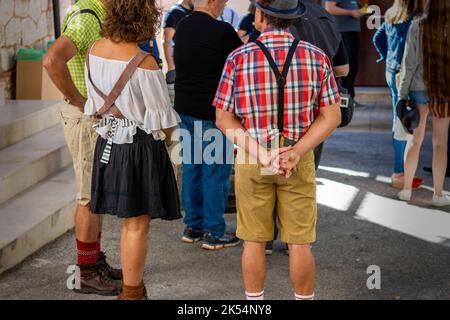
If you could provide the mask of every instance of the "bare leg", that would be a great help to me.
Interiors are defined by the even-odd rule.
[[[244,247],[242,258],[242,268],[245,288],[246,292],[251,293],[258,293],[264,291],[264,285],[266,269],[265,268],[265,242],[252,242],[246,241]]]
[[[124,219],[122,227],[121,240],[121,261],[123,273],[123,285],[135,287],[141,285],[143,280],[145,260],[146,258],[148,246],[148,235],[150,219],[150,215],[144,215],[137,217]]]
[[[404,185],[403,190],[412,190],[413,181],[417,168],[419,160],[420,150],[424,139],[426,128],[427,119],[428,113],[428,107],[425,105],[419,105],[420,119],[419,127],[416,129],[414,131],[412,140],[407,143],[405,154],[405,181]]]
[[[315,289],[315,261],[310,248],[310,244],[304,245],[299,245],[289,244],[290,274],[291,281],[293,285],[296,294],[304,296],[309,296],[313,294]]]
[[[89,206],[77,205],[75,221],[75,225],[76,239],[80,241],[90,243],[97,242],[98,236],[99,231],[100,231],[99,227],[101,226],[102,216],[97,214],[91,214]]]
[[[449,124],[450,118],[442,118],[433,117],[433,130],[432,134],[433,146],[433,161],[432,165],[433,169],[433,178],[435,193],[438,196],[442,196],[443,189],[445,176],[447,165],[447,154],[448,136]]]

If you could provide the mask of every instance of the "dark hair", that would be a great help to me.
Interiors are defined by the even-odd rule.
[[[153,39],[160,25],[161,9],[156,5],[157,0],[110,0],[105,4],[106,16],[102,26],[101,36],[116,42],[123,42],[138,43],[148,41]]]
[[[423,22],[423,49],[424,71],[424,78],[430,100],[430,109],[433,115],[442,118],[450,116],[449,104],[450,98],[450,39],[450,1],[446,0],[432,0],[430,4],[428,16]]]
[[[293,25],[296,20],[294,19],[283,19],[271,16],[263,12],[261,13],[264,14],[267,24],[279,29],[286,29]],[[258,0],[258,3],[264,6],[269,6],[276,0]]]

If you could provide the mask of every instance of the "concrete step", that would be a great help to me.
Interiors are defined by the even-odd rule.
[[[372,104],[375,103],[385,105],[391,105],[392,103],[391,93],[389,87],[355,87],[355,100],[361,103],[368,103]]]
[[[70,164],[72,160],[66,144],[63,132],[63,128],[58,124],[9,147],[0,150],[0,204],[8,200],[37,183],[45,179]]]
[[[4,204],[0,206],[0,274],[19,263],[43,246],[54,240],[69,230],[74,227],[75,198],[76,190],[73,169],[69,168],[58,173]]]
[[[11,100],[4,106],[0,108],[0,149],[1,149],[14,144],[24,139],[55,125],[59,122],[59,118],[57,108],[60,102],[50,101],[26,100]]]

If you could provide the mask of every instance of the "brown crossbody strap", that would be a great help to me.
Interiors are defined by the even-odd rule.
[[[88,51],[86,59],[86,64],[87,68],[88,78],[91,84],[98,95],[104,99],[104,104],[97,113],[97,115],[102,115],[106,113],[113,107],[115,107],[115,102],[127,84],[138,67],[142,62],[149,54],[142,51],[135,55],[132,59],[128,64],[109,94],[110,95],[106,95],[96,87],[92,80],[90,70],[89,56],[92,46]]]

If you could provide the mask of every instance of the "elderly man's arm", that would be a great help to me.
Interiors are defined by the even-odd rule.
[[[77,107],[83,112],[86,100],[78,90],[75,85],[71,77],[69,70],[67,66],[67,62],[74,57],[77,52],[77,48],[73,42],[67,37],[61,35],[50,48],[44,57],[43,61],[43,65],[55,85],[70,102],[72,104]]]

